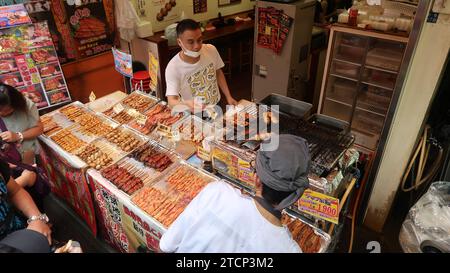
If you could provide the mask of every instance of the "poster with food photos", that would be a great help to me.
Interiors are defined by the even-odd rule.
[[[193,0],[193,4],[194,14],[203,13],[207,12],[207,0]]]
[[[31,19],[28,15],[27,11],[24,6],[23,4],[15,4],[17,5],[1,6],[0,7],[0,29],[26,24],[30,24],[31,23]]]
[[[90,1],[64,1],[64,5],[72,36],[79,55],[82,58],[91,56],[107,50],[111,50],[113,43],[113,35],[112,37],[113,30],[107,22],[107,17],[104,6],[102,1],[96,0]]]
[[[52,106],[71,101],[71,99],[53,43],[48,27],[46,22],[38,23],[20,26],[0,30],[0,81],[16,88],[37,105],[38,109],[43,109]]]
[[[42,22],[46,21],[48,25],[60,63],[62,64],[81,59],[86,56],[86,50],[79,46],[72,36],[71,25],[69,19],[70,17],[67,13],[66,6],[80,6],[95,3],[98,7],[103,9],[106,16],[104,22],[108,27],[110,36],[115,38],[115,27],[114,4],[114,0],[83,0],[79,1],[71,0],[0,0],[0,7],[15,4],[24,4],[32,23]],[[104,52],[109,51],[113,45],[108,46],[99,44],[93,46],[93,49],[88,53],[98,54]],[[82,50],[80,53],[78,49]]]
[[[60,63],[66,63],[77,59],[77,52],[71,37],[69,28],[62,2],[59,0],[30,0],[25,3],[25,6],[31,18],[34,23],[39,22],[46,21],[48,25],[53,42],[59,59]]]
[[[284,13],[283,10],[279,10],[272,7],[264,8],[259,7],[258,12],[258,28],[257,45],[264,48],[270,49],[277,54],[280,55],[284,44],[287,39],[289,32],[293,22],[293,18]]]

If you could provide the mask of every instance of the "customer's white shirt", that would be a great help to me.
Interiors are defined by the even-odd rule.
[[[244,195],[237,189],[224,182],[213,182],[203,189],[193,200],[162,237],[160,243],[160,249],[165,252],[179,252],[212,253],[219,252],[232,253],[265,252],[270,253],[301,252],[299,246],[292,238],[290,233],[286,227],[275,226],[262,216],[258,210],[252,198]]]
[[[200,51],[200,58],[198,62],[194,64],[190,64],[183,61],[178,54],[171,59],[166,68],[165,74],[166,80],[166,96],[172,95],[176,96],[180,95],[183,101],[190,100],[196,97],[202,98],[204,103],[210,105],[216,105],[220,100],[220,94],[216,76],[216,71],[225,66],[215,46],[208,44],[204,44]]]

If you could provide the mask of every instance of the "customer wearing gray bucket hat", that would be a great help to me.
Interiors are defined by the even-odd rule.
[[[302,138],[291,135],[280,135],[278,148],[271,151],[262,149],[258,152],[256,160],[256,196],[248,196],[224,181],[213,182],[206,186],[192,201],[163,235],[160,241],[160,249],[165,252],[177,252],[181,253],[192,252],[224,252],[229,253],[268,252],[301,252],[299,245],[294,241],[288,229],[281,222],[281,211],[296,202],[308,185],[307,175],[310,167],[310,157],[307,142]]]
[[[268,151],[260,150],[257,155],[256,162],[256,171],[259,179],[263,185],[263,198],[264,196],[264,188],[278,192],[282,195],[286,195],[274,208],[280,211],[296,202],[302,195],[305,189],[309,187],[308,175],[310,167],[310,158],[309,149],[306,140],[300,137],[292,135],[280,135],[278,148],[273,151]]]

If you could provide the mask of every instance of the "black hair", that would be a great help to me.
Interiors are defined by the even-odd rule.
[[[279,191],[275,190],[267,186],[263,183],[262,184],[262,197],[271,204],[276,205],[278,204],[292,193],[293,192]]]
[[[22,93],[17,90],[17,89],[11,86],[6,84],[0,83],[0,106],[10,106],[15,110],[19,111],[26,112],[27,106],[25,98]]]
[[[190,19],[184,19],[178,23],[176,27],[177,37],[178,37],[183,34],[186,30],[195,30],[200,29],[200,27],[199,23],[194,20]]]

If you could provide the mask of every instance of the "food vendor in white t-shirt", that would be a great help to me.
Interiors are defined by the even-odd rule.
[[[202,32],[198,23],[191,19],[186,19],[179,22],[176,29],[177,33],[177,41],[182,50],[177,55],[172,58],[167,67],[165,72],[167,88],[166,93],[170,107],[174,107],[180,105],[187,106],[193,113],[194,109],[194,104],[215,105],[219,103],[220,99],[220,95],[219,86],[229,105],[237,105],[237,101],[231,96],[225,77],[221,69],[224,64],[215,46],[208,44],[203,44],[202,39]]]

